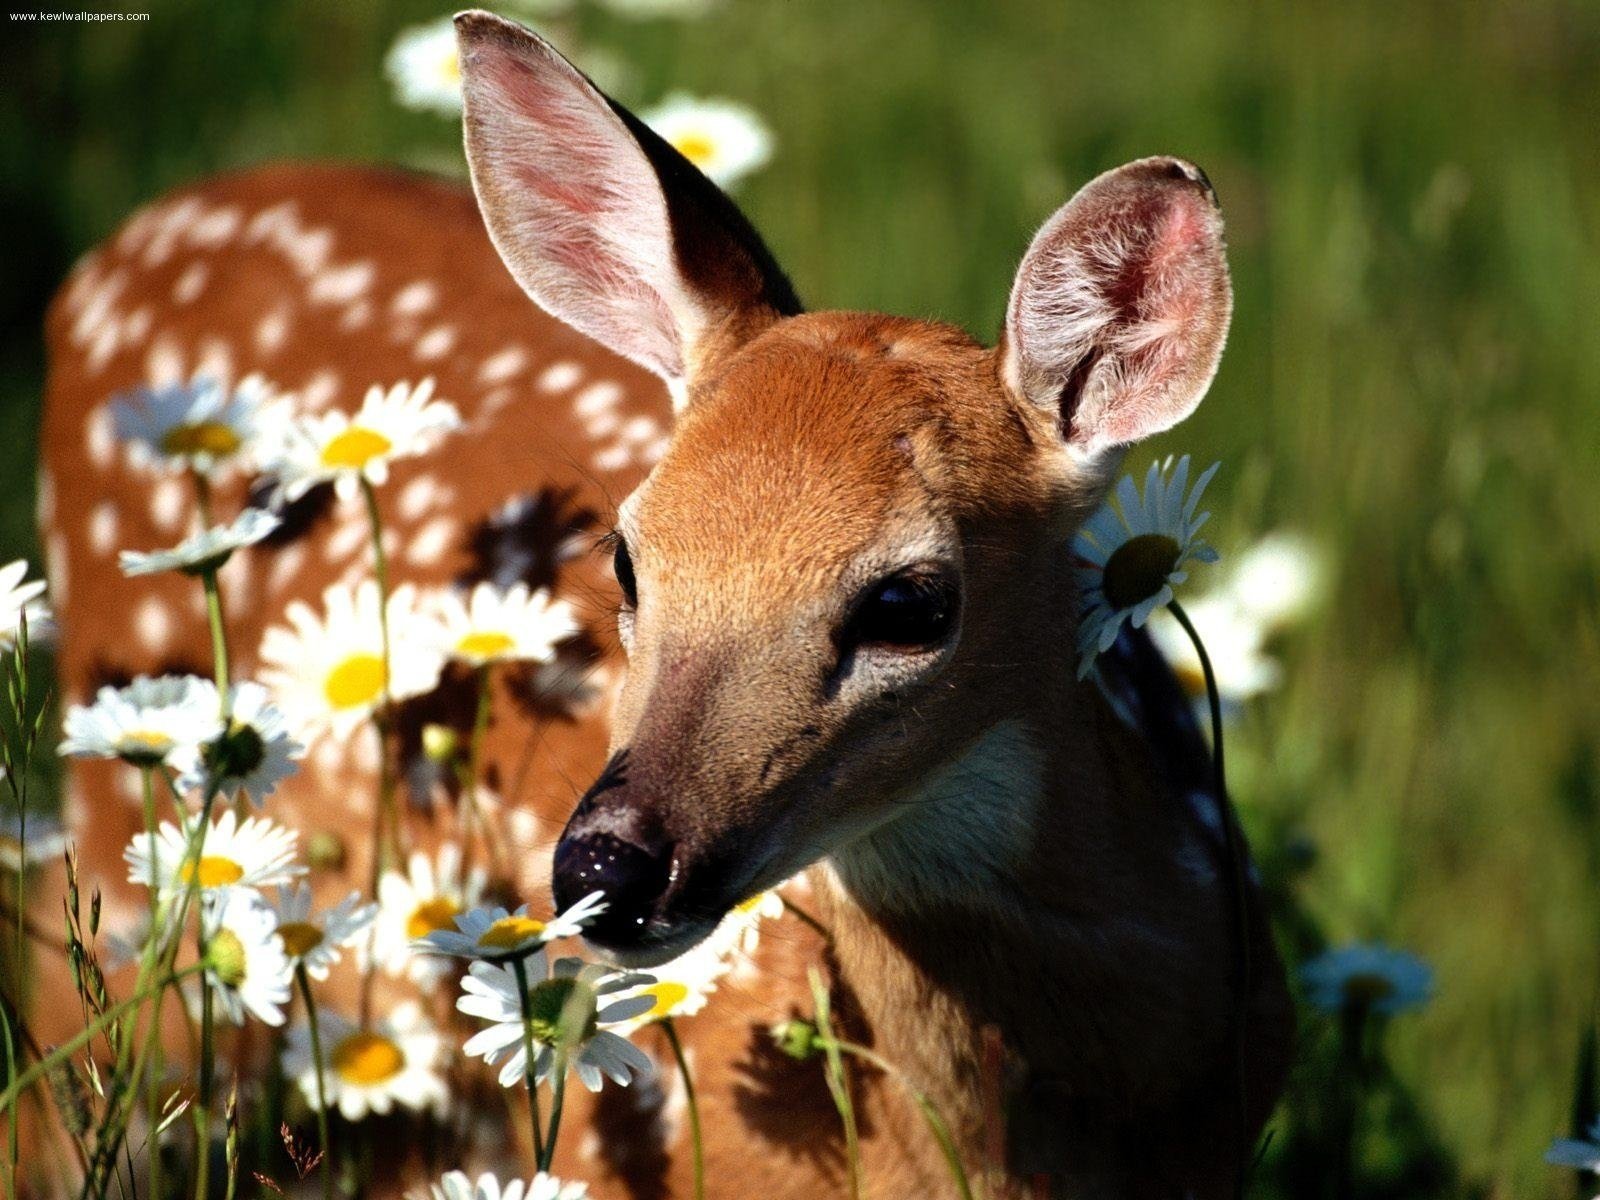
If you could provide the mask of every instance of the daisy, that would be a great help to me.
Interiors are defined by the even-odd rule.
[[[125,688],[102,687],[92,705],[73,705],[66,715],[60,753],[74,757],[119,758],[139,767],[171,766],[185,772],[195,763],[203,745],[215,738],[220,730],[220,702],[214,684],[193,676],[165,676],[157,678],[141,677]]]
[[[462,79],[453,19],[446,17],[430,23],[411,27],[401,32],[390,49],[385,61],[385,70],[394,89],[395,98],[402,106],[416,110],[430,110],[446,116],[459,116],[462,110]]]
[[[502,1185],[496,1176],[485,1172],[474,1181],[461,1170],[447,1172],[437,1183],[430,1185],[429,1194],[431,1200],[584,1200],[588,1195],[587,1185],[579,1182],[568,1183],[542,1172],[529,1181],[514,1180]]]
[[[650,975],[622,971],[565,957],[555,963],[550,977],[530,985],[532,1038],[539,1047],[535,1060],[535,1084],[543,1080],[553,1070],[556,1050],[563,1052],[587,1090],[599,1092],[603,1075],[626,1087],[633,1077],[653,1070],[651,1059],[625,1039],[604,1027],[630,1021],[653,1007],[653,998],[637,994],[601,1004],[603,998],[612,993],[638,988],[653,981]],[[462,981],[463,993],[455,1005],[460,1012],[492,1023],[464,1043],[463,1051],[492,1065],[505,1055],[498,1077],[503,1088],[517,1085],[525,1075],[524,1029],[517,974],[509,967],[475,961]],[[528,961],[542,973],[543,953]]]
[[[1559,1138],[1555,1140],[1546,1153],[1545,1162],[1551,1165],[1568,1167],[1587,1172],[1600,1172],[1600,1119],[1587,1130],[1587,1140]]]
[[[284,1015],[280,1006],[289,1002],[292,966],[277,931],[277,917],[254,892],[231,890],[223,893],[207,914],[206,980],[231,1023],[242,1026],[246,1010],[268,1025],[283,1025]]]
[[[1267,630],[1261,622],[1239,608],[1228,595],[1211,594],[1185,604],[1185,611],[1201,637],[1210,659],[1223,705],[1234,707],[1281,684],[1282,667],[1264,648]],[[1204,672],[1192,640],[1170,613],[1159,610],[1152,614],[1148,627],[1153,641],[1169,662],[1186,694],[1200,704],[1207,698]]]
[[[129,866],[129,881],[166,892],[180,891],[195,883],[205,892],[224,892],[243,889],[251,890],[288,882],[307,870],[293,861],[298,833],[264,818],[251,817],[239,822],[233,810],[225,810],[204,833],[198,864],[188,862],[188,835],[172,823],[163,823],[157,833],[152,861],[150,838],[145,831],[134,834],[123,854]]]
[[[1423,960],[1408,952],[1374,944],[1354,944],[1325,952],[1303,965],[1300,972],[1310,1004],[1327,1012],[1366,1011],[1388,1016],[1425,1004],[1432,993],[1432,970]]]
[[[373,924],[378,912],[378,904],[362,904],[359,892],[353,891],[335,907],[314,914],[312,910],[312,891],[308,884],[301,882],[291,887],[280,886],[277,890],[277,932],[293,965],[303,965],[311,978],[321,981],[328,979],[332,966],[340,960],[340,948],[351,944]]]
[[[1294,533],[1279,531],[1265,536],[1239,556],[1226,585],[1227,591],[1239,610],[1271,631],[1292,623],[1302,617],[1317,601],[1323,582],[1323,563],[1316,549],[1308,539]]]
[[[772,135],[763,121],[749,108],[729,100],[695,98],[683,93],[670,94],[658,107],[641,114],[641,119],[713,182],[729,188],[767,163],[772,154]]]
[[[517,660],[547,662],[554,658],[556,644],[579,631],[571,606],[564,601],[552,601],[544,588],[533,592],[523,582],[504,589],[487,582],[478,583],[465,599],[455,591],[439,592],[434,604],[445,654],[478,667],[496,661]]]
[[[188,382],[158,387],[138,387],[112,398],[111,409],[117,438],[130,444],[135,460],[148,464],[193,468],[207,473],[239,453],[254,437],[261,408],[271,389],[260,376],[250,375],[231,390],[214,378],[198,375]]]
[[[468,958],[498,961],[520,958],[558,938],[578,936],[586,923],[606,908],[601,892],[593,892],[547,922],[528,917],[526,904],[511,912],[501,907],[479,907],[454,917],[454,929],[439,928],[430,931],[412,943],[412,949],[419,953],[445,954]]]
[[[1112,645],[1125,619],[1141,628],[1153,610],[1172,601],[1174,585],[1186,582],[1188,562],[1216,562],[1218,553],[1195,536],[1211,514],[1194,512],[1205,488],[1221,464],[1215,464],[1200,476],[1191,492],[1187,490],[1190,459],[1186,455],[1173,466],[1172,460],[1150,466],[1142,496],[1130,476],[1123,477],[1116,490],[1117,507],[1107,502],[1090,518],[1073,542],[1082,606],[1078,636],[1079,678],[1087,676],[1097,656]]]
[[[294,774],[306,747],[290,734],[284,714],[271,702],[266,688],[256,682],[241,682],[230,689],[228,730],[225,735],[204,747],[196,764],[179,781],[179,787],[207,791],[214,787],[219,794],[244,794],[258,809],[282,781]]]
[[[307,733],[327,732],[344,741],[383,703],[385,678],[378,584],[366,579],[354,590],[334,584],[324,592],[322,615],[301,601],[292,602],[285,611],[289,624],[268,629],[261,645],[262,678],[285,709]],[[416,591],[407,584],[392,592],[387,607],[390,641],[389,698],[402,699],[430,692],[437,683],[442,665],[427,623],[415,612]]]
[[[56,818],[40,813],[28,812],[25,826],[15,806],[7,806],[4,814],[0,816],[0,866],[14,873],[20,873],[27,867],[59,858],[65,851],[68,839],[64,829]],[[6,773],[0,767],[0,779]]]
[[[457,916],[478,905],[488,878],[483,867],[475,867],[463,878],[461,869],[462,851],[459,844],[448,841],[439,847],[436,861],[419,850],[411,855],[406,873],[390,870],[380,879],[378,897],[380,905],[372,951],[392,976],[405,972],[412,980],[430,987],[450,973],[451,965],[439,956],[412,954],[412,943],[435,931],[455,929]]]
[[[127,577],[149,575],[171,570],[194,576],[219,570],[237,549],[260,542],[280,525],[280,518],[261,509],[246,508],[228,525],[204,529],[192,535],[172,549],[150,552],[120,551],[119,567]]]
[[[368,388],[359,411],[353,417],[339,410],[296,417],[285,404],[272,411],[262,469],[275,475],[284,498],[292,501],[320,483],[332,481],[340,498],[351,500],[358,494],[362,480],[377,486],[387,481],[390,461],[425,454],[443,435],[461,427],[461,418],[453,404],[432,399],[434,382],[430,377],[414,387],[401,381],[386,390],[376,385]]]
[[[324,1064],[314,1064],[308,1027],[299,1024],[290,1030],[284,1061],[285,1073],[296,1080],[312,1109],[318,1108],[318,1065],[330,1107],[335,1107],[349,1121],[361,1120],[369,1113],[388,1114],[396,1104],[413,1111],[441,1110],[448,1099],[448,1087],[437,1069],[444,1043],[415,1001],[406,1001],[364,1030],[330,1009],[318,1011],[320,1041],[326,1058]]]
[[[47,632],[51,623],[51,613],[41,598],[47,586],[42,580],[23,582],[29,568],[26,560],[19,559],[0,567],[0,652],[8,651],[16,643],[23,615],[27,616],[30,638]]]

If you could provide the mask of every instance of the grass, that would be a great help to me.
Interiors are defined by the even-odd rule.
[[[1315,534],[1333,555],[1337,585],[1323,615],[1286,647],[1288,683],[1234,732],[1235,788],[1270,874],[1285,880],[1300,918],[1332,938],[1379,936],[1423,952],[1439,970],[1437,1002],[1390,1030],[1383,1130],[1363,1151],[1379,1194],[1567,1195],[1572,1180],[1542,1165],[1542,1148],[1568,1125],[1577,1049],[1592,1021],[1600,972],[1600,495],[1600,138],[1600,7],[1547,0],[1485,4],[969,4],[956,0],[734,0],[710,19],[633,23],[587,8],[552,31],[621,59],[620,97],[642,105],[675,88],[739,98],[766,115],[779,138],[775,162],[740,193],[809,303],[941,317],[993,336],[1017,259],[1038,222],[1094,172],[1145,153],[1179,151],[1207,167],[1228,215],[1238,302],[1231,345],[1207,404],[1159,446],[1226,461],[1212,494],[1221,548],[1282,524]],[[217,169],[282,156],[384,159],[459,171],[458,135],[448,122],[395,108],[380,71],[396,30],[446,7],[295,2],[269,9],[169,0],[141,25],[6,27],[0,46],[0,218],[20,259],[0,283],[0,561],[34,551],[31,468],[42,373],[39,320],[50,291],[76,256],[160,190]],[[1264,1168],[1264,1190],[1293,1193],[1292,1135]],[[1297,1102],[1310,1106],[1325,1061],[1314,1026]],[[1406,1185],[1406,1163],[1437,1162]]]

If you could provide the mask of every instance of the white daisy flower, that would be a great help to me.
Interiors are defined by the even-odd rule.
[[[543,1080],[553,1070],[556,1047],[562,1048],[583,1085],[593,1093],[600,1090],[604,1076],[625,1087],[634,1077],[654,1070],[651,1059],[625,1039],[605,1027],[630,1021],[653,1007],[654,998],[638,994],[636,989],[653,981],[648,974],[622,971],[572,958],[557,959],[549,978],[543,978],[543,952],[528,961],[532,1038],[539,1048],[535,1060],[535,1084]],[[503,1087],[514,1087],[524,1078],[526,1058],[523,1042],[524,1029],[517,977],[513,969],[482,961],[471,963],[456,1006],[459,1011],[492,1023],[466,1041],[462,1051],[493,1065],[504,1056],[498,1078]],[[636,994],[602,1003],[605,996],[630,989]]]
[[[277,932],[277,917],[254,892],[232,890],[224,892],[207,912],[206,979],[227,1018],[236,1025],[243,1025],[246,1010],[268,1025],[283,1025],[284,1015],[280,1006],[289,1003],[293,968]]]
[[[179,786],[204,792],[215,786],[219,794],[235,796],[242,792],[259,809],[280,783],[298,770],[296,763],[304,754],[305,746],[290,734],[284,714],[271,702],[269,692],[260,684],[247,681],[234,685],[230,692],[228,733],[204,747],[196,763],[179,781]]]
[[[447,1173],[429,1188],[429,1200],[585,1200],[588,1195],[587,1185],[580,1182],[564,1182],[558,1178],[541,1172],[529,1181],[515,1180],[502,1184],[493,1174],[483,1173],[475,1181],[460,1170]]]
[[[119,564],[123,574],[132,577],[174,570],[193,576],[219,570],[237,549],[260,542],[281,524],[280,518],[261,509],[245,508],[231,524],[200,530],[170,550],[143,552],[124,550],[119,553]]]
[[[435,931],[455,929],[457,917],[477,905],[488,880],[486,870],[478,865],[462,877],[462,846],[451,841],[440,845],[435,861],[419,850],[412,854],[405,874],[390,869],[380,880],[378,896],[380,907],[372,950],[375,957],[391,975],[407,974],[413,980],[430,988],[451,972],[451,963],[435,955],[419,955],[412,952],[412,943]]]
[[[1313,544],[1301,535],[1284,531],[1267,534],[1237,557],[1226,583],[1227,592],[1241,612],[1262,625],[1270,632],[1300,619],[1317,601],[1322,590],[1324,571],[1322,558]]]
[[[338,740],[347,740],[382,703],[385,677],[378,586],[366,579],[354,591],[336,584],[324,591],[322,615],[301,601],[292,602],[285,611],[290,626],[274,626],[266,632],[261,646],[262,678],[288,714],[309,734],[328,731]],[[395,701],[426,693],[436,686],[442,665],[430,625],[416,610],[416,590],[406,584],[390,594],[387,609],[390,637],[389,694]]]
[[[652,999],[652,1007],[630,1020],[618,1023],[613,1030],[625,1038],[644,1025],[664,1019],[694,1016],[705,1007],[720,981],[734,970],[737,957],[753,954],[759,939],[759,923],[764,919],[783,915],[783,904],[777,893],[769,890],[749,899],[728,913],[707,938],[676,958],[649,970],[655,981],[625,994],[642,995]]]
[[[766,164],[772,155],[773,137],[764,122],[749,108],[731,100],[695,98],[683,93],[674,93],[653,109],[639,115],[645,123],[716,184],[727,189]]]
[[[526,904],[511,912],[502,907],[478,907],[454,917],[454,929],[434,929],[412,943],[412,950],[420,954],[442,954],[492,961],[520,958],[558,938],[578,936],[586,923],[606,908],[601,892],[593,892],[547,922],[528,916]]]
[[[1322,953],[1301,967],[1300,974],[1310,1003],[1324,1011],[1335,1012],[1358,1009],[1388,1016],[1422,1005],[1431,997],[1433,972],[1425,962],[1411,953],[1375,944],[1354,944]]]
[[[339,410],[296,416],[285,403],[271,410],[261,467],[276,476],[282,496],[292,501],[320,483],[333,481],[339,496],[347,500],[357,496],[362,478],[377,486],[386,482],[391,461],[424,454],[462,423],[457,409],[448,402],[433,399],[434,380],[429,378],[414,386],[401,381],[386,390],[376,385],[368,388],[359,411],[353,417]]]
[[[66,849],[68,838],[60,821],[51,816],[29,811],[25,824],[15,806],[8,804],[0,815],[0,867],[19,874],[27,867],[59,859]],[[4,777],[4,769],[0,767],[0,778]]]
[[[1113,644],[1125,619],[1141,628],[1153,610],[1172,601],[1173,587],[1186,581],[1188,562],[1217,562],[1217,552],[1195,536],[1211,514],[1194,512],[1204,491],[1221,464],[1214,464],[1187,490],[1190,459],[1186,455],[1176,462],[1151,463],[1142,495],[1130,476],[1124,476],[1117,486],[1115,507],[1108,500],[1086,523],[1073,542],[1081,604],[1078,642],[1080,679],[1088,675],[1096,658]]]
[[[442,591],[434,597],[433,607],[440,625],[443,654],[477,666],[498,661],[516,660],[546,662],[554,658],[556,645],[579,630],[572,608],[566,601],[551,600],[545,588],[534,592],[520,582],[505,590],[487,582],[479,582],[464,599],[457,591]]]
[[[1210,594],[1184,604],[1184,610],[1200,635],[1212,664],[1222,704],[1233,708],[1254,697],[1277,688],[1282,680],[1282,665],[1264,649],[1267,631],[1261,622],[1239,608],[1228,595]],[[1170,613],[1160,609],[1151,615],[1148,628],[1152,638],[1167,660],[1187,695],[1198,704],[1206,701],[1205,675],[1192,640]]]
[[[24,581],[28,571],[27,561],[19,559],[0,567],[0,653],[10,650],[16,643],[23,615],[27,616],[30,640],[47,635],[51,628],[52,620],[50,612],[42,598],[47,586],[42,580]]]
[[[413,1000],[401,1003],[365,1030],[331,1010],[319,1010],[319,1035],[325,1058],[321,1073],[328,1103],[350,1121],[362,1120],[369,1113],[387,1115],[396,1104],[413,1111],[442,1110],[450,1093],[438,1069],[444,1042]],[[284,1060],[285,1073],[296,1081],[313,1110],[319,1105],[317,1067],[312,1057],[308,1028],[302,1023],[290,1029]]]
[[[159,387],[139,387],[115,396],[111,402],[115,432],[119,440],[129,443],[135,460],[146,464],[185,467],[207,472],[237,455],[254,437],[261,408],[271,389],[260,376],[251,375],[230,390],[218,379],[198,375],[188,382]]]
[[[125,688],[102,687],[92,705],[73,705],[66,715],[60,754],[77,757],[118,758],[140,767],[169,766],[185,771],[194,765],[203,747],[221,732],[220,702],[214,683],[192,676],[165,676],[157,678],[141,677]]]
[[[446,116],[459,116],[462,111],[462,80],[455,30],[450,16],[406,29],[395,40],[385,60],[385,69],[393,87],[396,101],[405,107],[416,110],[430,110]]]
[[[187,862],[188,838],[184,831],[170,822],[163,823],[157,832],[152,862],[150,835],[143,831],[134,834],[124,852],[131,882],[168,892],[180,892],[196,882],[203,892],[223,892],[242,889],[253,890],[288,882],[305,873],[306,868],[293,862],[298,832],[261,817],[248,817],[241,823],[232,810],[224,810],[205,831],[198,863]]]
[[[335,907],[314,913],[312,890],[308,884],[301,882],[291,887],[280,886],[277,890],[277,931],[293,964],[303,964],[309,977],[320,981],[328,979],[332,966],[340,960],[340,948],[353,945],[377,918],[378,904],[362,903],[360,893],[353,891]]]
[[[1545,1162],[1551,1165],[1567,1167],[1589,1172],[1600,1172],[1600,1119],[1589,1128],[1587,1140],[1562,1138],[1555,1139],[1545,1155]]]

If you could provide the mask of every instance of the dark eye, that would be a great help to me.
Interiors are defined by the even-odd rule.
[[[632,558],[626,542],[619,538],[614,546],[613,565],[615,576],[628,606],[636,609],[638,603],[637,584]]]
[[[929,573],[905,572],[881,580],[860,601],[845,627],[842,640],[847,646],[870,644],[905,649],[924,648],[943,641],[953,628],[959,605],[958,592],[954,582],[943,576]]]

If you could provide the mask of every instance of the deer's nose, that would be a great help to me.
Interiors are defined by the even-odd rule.
[[[669,844],[649,849],[606,832],[568,833],[557,845],[554,861],[552,885],[558,911],[563,911],[592,892],[602,891],[608,907],[586,927],[585,935],[599,945],[620,949],[636,944],[645,935],[648,922],[655,915],[672,879],[673,847]]]

